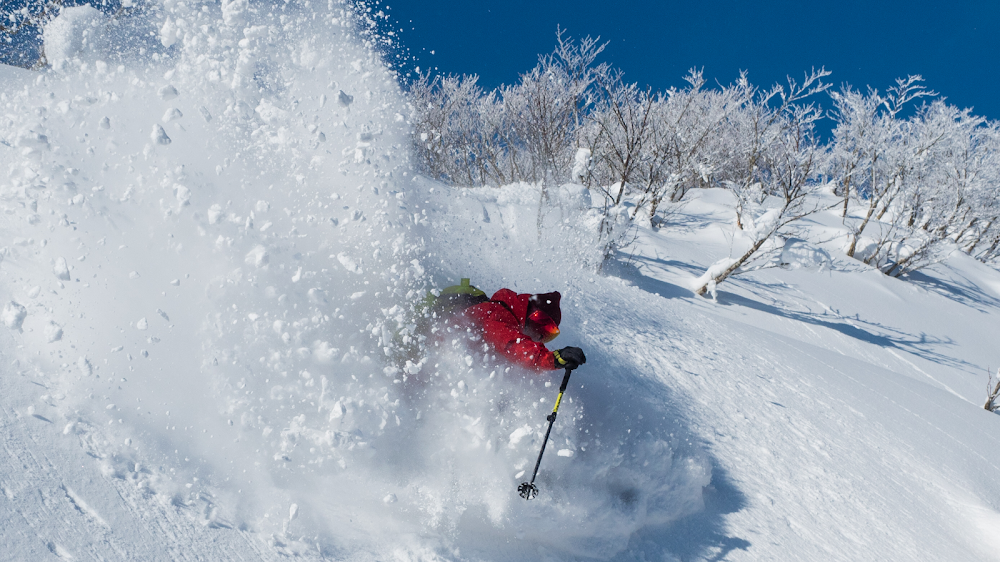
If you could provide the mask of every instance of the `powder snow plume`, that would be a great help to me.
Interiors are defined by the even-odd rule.
[[[561,432],[548,454],[550,497],[528,506],[513,491],[533,464],[555,388],[471,352],[468,342],[454,341],[406,368],[394,363],[391,348],[406,331],[407,311],[429,288],[462,271],[435,260],[492,251],[490,238],[471,247],[432,233],[448,231],[445,192],[415,181],[407,161],[409,109],[393,75],[364,44],[351,7],[335,2],[260,3],[235,0],[220,4],[166,0],[133,17],[112,21],[90,7],[68,8],[44,30],[49,68],[39,72],[1,71],[0,182],[2,352],[11,369],[47,388],[44,401],[68,438],[78,437],[107,475],[135,482],[136,492],[174,506],[209,528],[255,533],[279,554],[354,559],[394,556],[398,559],[522,559],[539,555],[609,557],[622,550],[635,531],[700,509],[700,490],[710,479],[703,459],[675,455],[681,437],[653,427],[631,450],[593,427],[586,401],[567,401],[560,416]],[[502,263],[480,276],[500,286]]]

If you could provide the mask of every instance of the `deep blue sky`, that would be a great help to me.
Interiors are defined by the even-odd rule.
[[[569,1],[384,0],[392,20],[403,30],[402,41],[422,67],[437,67],[441,72],[478,74],[485,88],[516,81],[518,74],[534,66],[538,54],[552,51],[557,23],[575,37],[598,36],[610,43],[602,58],[626,72],[626,79],[661,90],[681,85],[688,68],[703,67],[710,82],[732,83],[741,68],[749,70],[752,83],[768,86],[790,74],[800,78],[809,68],[823,66],[834,73],[828,79],[837,87],[846,82],[856,87],[872,86],[884,91],[898,77],[921,73],[929,86],[960,107],[974,107],[976,114],[1000,120],[1000,3],[996,0],[956,0],[952,2],[856,0],[818,2],[788,1],[705,0],[701,2],[583,0]]]
[[[527,1],[523,0],[371,0],[385,4],[396,29],[402,28],[401,41],[422,67],[435,67],[442,72],[478,74],[485,88],[516,81],[518,74],[534,66],[538,54],[552,51],[557,24],[574,37],[599,36],[609,43],[602,59],[625,71],[627,79],[658,90],[683,85],[682,78],[690,67],[703,67],[710,82],[732,83],[740,69],[748,69],[753,83],[765,86],[823,65],[834,74],[828,79],[836,86],[846,82],[858,87],[873,86],[883,90],[905,74],[923,74],[927,86],[946,96],[955,105],[974,108],[976,114],[1000,120],[1000,0],[954,0],[949,4],[919,0],[839,0],[835,2],[716,0],[689,2],[626,0]],[[31,47],[0,44],[0,61],[11,62]],[[0,0],[0,13],[36,0]],[[80,4],[87,0],[66,0],[67,4]],[[29,40],[30,31],[19,38]]]

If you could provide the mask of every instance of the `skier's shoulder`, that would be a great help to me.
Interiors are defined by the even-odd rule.
[[[521,297],[527,297],[527,295],[519,295],[508,289],[500,289],[488,300],[475,304],[464,311],[465,316],[481,323],[490,322],[505,324],[518,325],[517,309],[527,307],[520,305]]]
[[[519,294],[509,289],[503,288],[498,291],[491,297],[490,302],[498,303],[510,311],[513,316],[519,323],[523,323],[526,316],[531,294]]]

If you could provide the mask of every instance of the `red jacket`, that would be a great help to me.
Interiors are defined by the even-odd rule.
[[[490,301],[484,302],[466,309],[463,314],[475,326],[479,327],[486,342],[508,359],[517,364],[538,370],[550,370],[556,368],[554,355],[542,343],[536,342],[522,332],[527,316],[530,294],[517,294],[508,289],[501,289],[494,294]]]

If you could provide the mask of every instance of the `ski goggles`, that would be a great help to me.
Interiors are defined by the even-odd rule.
[[[533,329],[537,334],[538,338],[541,343],[547,343],[553,340],[559,335],[560,331],[557,324],[547,315],[543,312],[539,310],[535,310],[528,315],[528,319]]]

